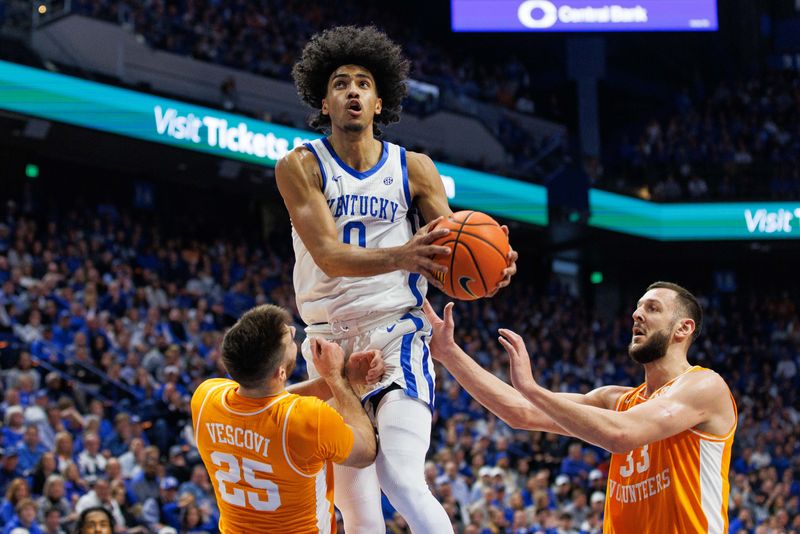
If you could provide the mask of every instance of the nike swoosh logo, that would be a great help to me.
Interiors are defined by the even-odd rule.
[[[461,276],[459,279],[459,284],[463,290],[471,296],[477,298],[477,296],[469,289],[468,284],[473,281],[472,278],[465,276]]]
[[[342,175],[336,175],[338,176],[334,176],[332,179],[334,182],[338,182],[342,177]]]
[[[391,327],[387,327],[387,332],[392,332],[396,326],[397,325],[392,325]]]

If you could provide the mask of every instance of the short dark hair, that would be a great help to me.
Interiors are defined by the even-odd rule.
[[[280,366],[283,355],[283,337],[291,318],[286,310],[274,305],[261,305],[247,311],[227,332],[222,340],[221,353],[223,364],[233,380],[245,387],[257,387]]]
[[[695,330],[692,335],[691,341],[694,342],[699,336],[702,330],[703,316],[702,308],[696,297],[689,291],[685,288],[675,283],[663,281],[658,281],[651,284],[647,287],[647,291],[652,289],[663,288],[671,290],[676,293],[676,298],[681,309],[685,314],[695,322]]]
[[[104,513],[109,521],[112,531],[113,531],[115,524],[114,518],[110,511],[102,506],[93,506],[82,511],[77,522],[75,526],[74,533],[76,534],[80,534],[83,532],[88,515],[94,512],[100,512]]]
[[[374,78],[378,95],[382,101],[382,111],[374,120],[374,134],[381,134],[375,123],[389,124],[399,121],[403,100],[407,93],[406,81],[411,63],[402,55],[401,48],[384,33],[375,27],[339,26],[324,31],[313,36],[303,49],[300,60],[293,66],[292,75],[300,97],[306,104],[319,111],[311,115],[308,122],[311,127],[321,130],[330,130],[330,117],[321,113],[322,101],[326,97],[329,78],[336,69],[344,65],[356,65],[366,68]]]

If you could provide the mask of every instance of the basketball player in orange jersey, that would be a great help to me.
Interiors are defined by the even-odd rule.
[[[648,287],[633,313],[632,339],[628,349],[630,357],[644,366],[645,382],[636,388],[613,386],[600,387],[586,394],[554,393],[537,384],[532,376],[529,357],[522,338],[511,330],[500,329],[500,341],[510,356],[512,388],[480,367],[455,344],[453,337],[452,303],[445,307],[443,320],[438,317],[427,302],[425,308],[434,330],[431,352],[474,398],[514,428],[553,432],[576,437],[611,451],[604,521],[604,533],[728,533],[727,513],[729,489],[728,472],[737,415],[735,402],[725,381],[715,371],[689,364],[686,351],[701,331],[702,311],[696,298],[686,289],[670,282],[656,282]]]
[[[221,358],[232,379],[210,379],[203,382],[194,393],[191,404],[196,444],[213,484],[220,513],[219,529],[224,534],[275,532],[304,534],[336,532],[332,496],[330,462],[358,467],[372,464],[376,453],[376,442],[371,423],[344,375],[344,353],[338,345],[322,340],[312,340],[313,361],[322,378],[285,387],[296,361],[297,351],[289,314],[277,306],[263,305],[247,311],[226,334],[222,342]],[[351,380],[373,380],[384,371],[379,353],[352,355],[347,366]],[[338,413],[320,399],[336,398]]]
[[[432,243],[449,232],[445,229],[432,229],[441,217],[451,214],[441,177],[430,158],[376,138],[377,123],[388,124],[398,121],[409,67],[398,46],[376,28],[337,27],[312,37],[292,72],[300,97],[316,111],[310,124],[330,134],[291,151],[276,167],[276,180],[292,221],[295,256],[294,281],[297,305],[309,337],[318,336],[341,343],[346,352],[379,349],[386,363],[386,374],[375,387],[358,391],[375,424],[380,442],[375,464],[364,470],[335,465],[335,503],[342,513],[347,533],[378,534],[386,531],[381,509],[381,489],[416,534],[444,534],[453,530],[447,514],[429,490],[424,475],[424,462],[429,445],[436,376],[428,347],[431,328],[421,310],[428,282],[440,287],[433,274],[446,271],[430,258],[450,250]],[[511,252],[504,287],[515,270],[516,253]],[[418,232],[418,212],[428,224]],[[302,352],[308,362],[311,352],[306,341]],[[310,377],[316,375],[313,362],[309,362]]]

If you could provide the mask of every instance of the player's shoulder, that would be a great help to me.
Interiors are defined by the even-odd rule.
[[[694,397],[699,395],[711,398],[724,393],[728,393],[730,390],[726,382],[722,376],[712,369],[701,367],[695,367],[692,372],[688,372],[679,377],[672,390],[676,392],[691,392],[690,395]]]
[[[312,414],[316,415],[324,407],[329,407],[326,403],[320,399],[314,396],[307,395],[289,394],[284,401],[286,403],[293,404],[292,412],[292,416],[297,416],[301,417],[308,416]]]
[[[202,402],[213,389],[224,386],[233,385],[237,383],[230,379],[222,378],[212,378],[204,381],[196,388],[192,396],[192,402],[193,406],[197,402]]]
[[[330,420],[343,420],[342,416],[331,406],[317,397],[292,394],[283,401],[292,405],[291,413],[289,414],[292,424],[296,426],[303,426],[309,428],[315,428],[325,421]]]
[[[321,183],[321,171],[316,157],[312,151],[303,144],[294,148],[281,158],[275,166],[275,177],[279,187],[283,184],[287,185],[292,184],[296,186],[301,184],[314,185],[319,186]]]
[[[406,150],[406,159],[409,175],[414,174],[436,171],[436,169],[432,159],[426,154],[409,150]]]
[[[305,145],[298,145],[287,153],[277,161],[277,166],[291,169],[304,168],[309,165],[316,164],[316,158],[313,152]]]
[[[416,197],[420,192],[430,190],[435,187],[441,181],[438,170],[430,157],[423,153],[407,151],[406,156],[406,165],[408,178],[411,185],[413,196]]]

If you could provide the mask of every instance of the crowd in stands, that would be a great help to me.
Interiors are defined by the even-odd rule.
[[[169,2],[162,0],[78,0],[73,3],[73,11],[118,23],[129,24],[154,47],[243,70],[281,79],[290,79],[291,69],[305,44],[312,35],[327,27],[346,24],[363,25],[377,23],[394,38],[402,42],[405,53],[413,63],[412,74],[414,78],[435,84],[455,97],[464,96],[527,112],[533,110],[529,70],[519,60],[512,58],[490,64],[478,63],[468,58],[459,58],[420,33],[419,28],[393,11],[386,11],[385,6],[356,0],[348,0],[334,4],[304,2],[296,0],[262,0],[245,2],[240,0],[188,0],[184,2]]]
[[[535,111],[531,66],[511,55],[488,63],[447,50],[398,13],[388,13],[382,6],[354,0],[333,4],[317,3],[312,5],[298,0],[260,0],[254,3],[237,0],[188,0],[180,3],[161,0],[78,0],[72,4],[75,12],[128,25],[154,47],[243,70],[288,80],[292,66],[310,36],[331,25],[377,23],[401,43],[412,64],[413,78],[437,85],[448,108],[480,116],[509,153],[505,164],[488,166],[482,161],[454,161],[445,154],[434,154],[438,159],[537,182],[551,178],[569,160],[565,138],[536,140],[508,113],[490,121],[475,108],[475,101],[527,113],[533,112],[562,121],[556,94],[544,99]],[[590,160],[585,168],[596,185],[659,201],[735,200],[753,197],[784,200],[800,198],[800,131],[800,79],[796,72],[773,72],[711,86],[711,90],[681,91],[671,111],[612,138],[601,160]],[[223,107],[234,110],[237,100],[228,80],[220,91]],[[431,107],[409,100],[407,110],[430,112]]]
[[[210,237],[203,241],[172,233],[134,213],[108,205],[37,218],[9,202],[0,213],[0,393],[0,534],[8,534],[22,526],[33,534],[69,532],[79,512],[98,503],[113,512],[117,532],[214,533],[218,516],[213,489],[194,446],[188,402],[199,381],[223,374],[218,345],[226,327],[251,306],[270,301],[296,312],[291,285],[291,258],[276,244]],[[435,418],[426,476],[435,495],[443,502],[458,533],[591,534],[601,532],[609,456],[604,450],[552,434],[515,431],[480,407],[442,368],[438,369]],[[740,414],[731,469],[730,533],[800,532],[800,414],[798,410],[800,327],[797,293],[769,294],[754,292],[737,295],[708,293],[701,296],[707,314],[705,330],[691,356],[694,363],[714,368],[726,378],[736,396]],[[497,326],[511,327],[526,337],[538,381],[557,391],[585,392],[602,384],[638,385],[642,370],[626,356],[631,327],[630,310],[622,310],[612,319],[597,317],[583,301],[567,294],[557,282],[535,290],[522,275],[496,298],[456,305],[457,340],[487,369],[507,380],[507,357],[495,338]],[[409,529],[386,501],[384,508],[389,533],[407,533]],[[433,305],[439,310],[444,300],[432,294]],[[303,365],[298,365],[294,380],[304,378]]]
[[[284,80],[290,80],[292,67],[310,37],[323,29],[339,24],[377,24],[402,43],[404,52],[412,62],[411,78],[438,86],[440,95],[435,104],[423,96],[405,99],[404,112],[427,115],[445,102],[446,108],[477,116],[506,148],[509,160],[501,165],[489,165],[481,161],[456,161],[447,154],[437,154],[437,159],[534,181],[539,181],[563,160],[563,138],[536,139],[511,115],[497,112],[493,118],[477,109],[474,101],[490,103],[503,109],[532,113],[534,109],[530,71],[516,58],[484,64],[468,57],[461,58],[426,38],[413,24],[373,3],[351,0],[333,4],[317,3],[313,5],[295,0],[261,0],[257,2],[193,0],[178,2],[131,0],[77,0],[71,3],[75,12],[127,25],[154,47],[201,60]],[[237,102],[235,79],[225,79],[220,89],[220,105],[227,110],[236,110]],[[306,127],[279,114],[271,120],[297,127]]]
[[[730,82],[724,81],[713,87],[708,93],[692,97],[688,91],[681,92],[674,107],[666,117],[654,118],[643,125],[632,135],[624,135],[610,154],[602,176],[594,173],[599,183],[662,201],[724,200],[754,198],[781,200],[800,200],[800,74],[796,71],[775,71]]]

